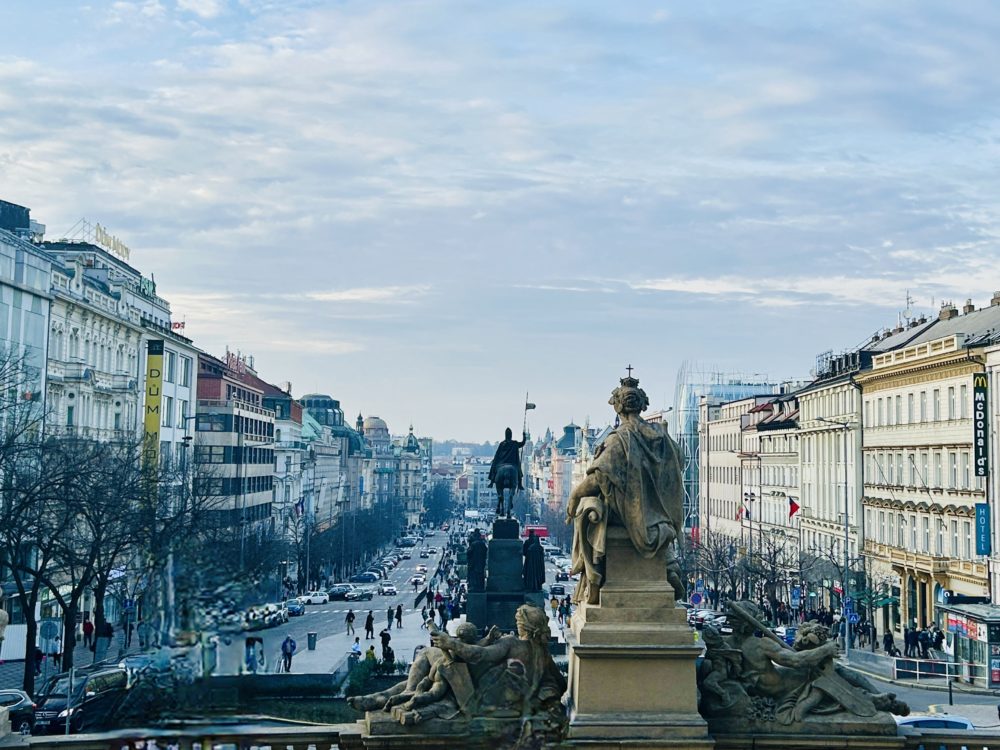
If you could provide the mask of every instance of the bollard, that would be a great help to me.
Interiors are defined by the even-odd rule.
[[[307,632],[307,648],[310,652],[316,650],[317,636],[317,632]]]

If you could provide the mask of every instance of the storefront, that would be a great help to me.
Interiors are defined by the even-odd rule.
[[[957,672],[964,681],[991,688],[1000,688],[1000,606],[989,604],[949,604],[938,604],[935,614],[938,627],[945,633],[944,649],[952,661],[960,665]]]

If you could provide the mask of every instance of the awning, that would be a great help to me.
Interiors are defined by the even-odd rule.
[[[874,602],[874,606],[878,608],[891,605],[895,605],[899,603],[899,598],[894,596],[887,596],[879,599]]]

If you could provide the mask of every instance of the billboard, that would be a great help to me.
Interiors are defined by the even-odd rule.
[[[147,471],[155,473],[158,467],[160,435],[162,391],[162,373],[164,346],[164,340],[149,340],[147,346],[147,353],[144,407],[143,463]]]

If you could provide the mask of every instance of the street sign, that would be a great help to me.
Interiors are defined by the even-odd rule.
[[[860,620],[859,614],[855,613],[851,613],[849,616],[849,621],[852,625],[854,624],[858,624]]]
[[[689,603],[694,606],[698,606],[702,603],[703,599],[702,595],[696,592],[689,595]]]
[[[990,507],[988,503],[976,503],[975,508],[976,530],[976,554],[986,556],[991,555],[991,538]]]
[[[48,640],[57,638],[59,633],[59,626],[52,620],[46,620],[41,623],[39,630],[39,635],[44,639]]]
[[[793,609],[798,609],[801,605],[801,589],[798,587],[793,587],[791,593],[791,605]]]
[[[853,598],[848,596],[844,598],[844,604],[845,608],[849,608],[852,606],[853,602]]]
[[[695,588],[696,592],[700,593],[704,593],[704,579],[698,578],[695,583]]]

